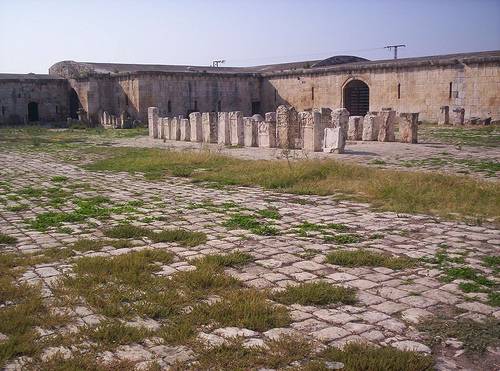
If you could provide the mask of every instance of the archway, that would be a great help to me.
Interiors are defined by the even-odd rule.
[[[69,114],[70,118],[74,119],[78,119],[78,111],[80,107],[80,102],[77,94],[75,90],[71,89],[69,93]]]
[[[35,122],[39,121],[39,114],[38,107],[38,103],[34,102],[29,102],[28,105],[28,122]]]
[[[367,84],[360,80],[353,80],[345,85],[343,95],[344,107],[349,111],[350,115],[355,116],[364,116],[369,110],[369,88]]]

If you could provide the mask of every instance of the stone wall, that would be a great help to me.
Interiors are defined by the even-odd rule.
[[[28,122],[28,104],[31,102],[37,103],[39,120],[44,122],[65,121],[68,114],[68,80],[51,78],[44,79],[38,78],[19,78],[1,78],[0,74],[0,124],[5,125],[10,125],[23,124]]]
[[[261,95],[264,111],[273,111],[280,105],[291,105],[300,111],[323,107],[339,108],[344,106],[343,87],[351,80],[361,80],[369,86],[369,111],[379,111],[385,107],[390,107],[398,112],[420,112],[419,120],[438,122],[441,106],[450,106],[450,113],[454,107],[465,107],[465,119],[475,116],[482,117],[490,116],[495,120],[500,120],[500,69],[498,63],[459,64],[444,66],[428,66],[397,68],[377,68],[352,71],[347,67],[343,70],[327,72],[310,72],[304,71],[287,74],[270,74],[263,76]]]

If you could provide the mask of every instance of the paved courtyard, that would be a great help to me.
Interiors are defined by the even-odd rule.
[[[2,190],[0,208],[0,232],[18,239],[14,245],[0,245],[0,254],[10,252],[37,253],[46,249],[63,249],[81,239],[103,239],[103,230],[127,221],[157,231],[177,228],[206,233],[207,241],[194,247],[162,242],[155,243],[148,237],[134,238],[130,247],[120,248],[105,246],[99,251],[82,252],[74,256],[28,267],[19,280],[30,283],[41,283],[44,298],[50,303],[58,293],[54,290],[59,278],[72,273],[74,264],[81,255],[111,257],[145,249],[166,250],[174,255],[173,263],[165,264],[155,274],[168,278],[178,272],[194,270],[193,259],[212,254],[226,254],[236,251],[250,253],[252,261],[240,266],[226,268],[225,272],[250,287],[263,291],[279,291],[288,286],[320,280],[355,289],[357,301],[353,305],[333,304],[316,306],[293,304],[286,305],[293,321],[285,327],[257,331],[234,327],[213,327],[200,329],[197,338],[217,346],[233,336],[241,336],[247,346],[258,345],[284,334],[299,334],[319,345],[338,346],[355,341],[426,353],[431,353],[429,338],[417,327],[424,321],[442,314],[457,320],[500,320],[500,308],[488,301],[488,294],[483,292],[466,292],[458,286],[467,280],[458,276],[444,281],[448,267],[470,267],[489,281],[499,284],[498,272],[482,263],[484,257],[499,255],[500,231],[491,226],[471,226],[424,215],[404,215],[388,212],[375,212],[366,204],[336,200],[330,196],[299,196],[246,187],[228,186],[217,188],[183,178],[170,178],[160,181],[148,181],[140,174],[93,172],[62,161],[57,154],[35,153],[1,150],[0,155]],[[56,210],[43,194],[17,199],[23,190],[55,187],[80,199],[99,196],[106,197],[115,205],[132,205],[131,210],[113,212],[107,221],[92,217],[75,222],[66,222],[41,232],[28,223],[41,214]],[[126,344],[100,354],[104,360],[129,360],[144,368],[154,360],[163,368],[195,358],[190,346],[159,343],[152,338]],[[341,249],[361,249],[414,259],[420,264],[400,269],[372,266],[352,267],[327,263],[327,253]],[[470,362],[461,342],[451,339],[445,345],[435,346],[433,355],[438,369],[446,370],[484,368],[499,369],[499,348],[490,347],[482,356],[481,367]],[[278,231],[272,235],[260,235],[246,229],[230,229],[226,223],[234,214],[252,215],[270,208],[281,217],[261,220]],[[88,305],[69,306],[72,326],[94,326],[105,319]],[[163,324],[161,320],[142,318],[135,321],[150,329],[160,329]],[[23,360],[15,358],[8,361],[7,369],[22,369]],[[69,348],[49,348],[42,352],[47,357],[58,352],[70,353]],[[69,212],[79,207],[70,201],[57,208]],[[371,152],[369,144],[349,147],[362,152]],[[325,230],[327,225],[343,225],[344,231]],[[356,237],[353,241],[334,238],[345,234]],[[395,156],[404,146],[393,146]],[[15,209],[20,204],[28,203],[29,207]],[[41,336],[52,335],[41,331]]]

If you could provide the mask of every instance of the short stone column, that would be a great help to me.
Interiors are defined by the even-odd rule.
[[[334,128],[325,128],[323,152],[332,153],[336,152],[337,153],[343,153],[345,148],[345,136],[344,131],[341,126]]]
[[[189,114],[190,125],[191,135],[190,133],[191,141],[194,142],[201,142],[203,141],[202,132],[202,114],[199,112],[194,112]]]
[[[396,112],[389,108],[383,108],[379,115],[380,119],[380,124],[378,136],[378,141],[383,142],[391,142],[395,141],[394,126],[395,126]]]
[[[319,112],[321,116],[321,129],[319,134],[320,136],[321,144],[321,148],[323,148],[324,138],[324,129],[333,127],[332,120],[332,109],[323,107],[321,108],[313,109],[314,112]]]
[[[158,130],[159,112],[157,107],[149,107],[148,110],[148,122],[149,136],[154,138],[158,138]],[[108,116],[109,118],[109,113]]]
[[[465,113],[465,109],[460,107],[458,107],[454,109],[453,108],[452,123],[455,126],[460,126],[464,124]]]
[[[399,113],[399,133],[401,142],[406,143],[418,143],[418,119],[419,113]]]
[[[363,127],[363,123],[364,117],[362,116],[350,116],[348,121],[347,138],[348,140],[352,140],[356,141],[362,139]]]
[[[265,148],[274,148],[276,145],[276,112],[270,112],[265,114],[265,120],[258,123],[258,146]]]
[[[180,127],[180,119],[177,117],[175,117],[171,119],[171,140],[174,140],[179,141],[181,136]]]
[[[181,119],[180,120],[180,140],[185,141],[190,141],[190,136],[191,132],[190,127],[190,123],[189,119],[183,119],[185,118]]]
[[[257,142],[257,124],[253,119],[252,117],[245,117],[243,118],[244,128],[244,146],[249,147],[251,147],[256,146]]]
[[[365,141],[376,141],[378,137],[380,122],[380,118],[377,112],[368,112],[364,117],[363,121],[363,125],[362,140]]]
[[[226,145],[230,145],[231,144],[230,135],[230,123],[229,112],[219,112],[218,115],[218,144]]]
[[[440,109],[440,113],[438,121],[438,125],[449,125],[449,106],[441,106]]]
[[[159,132],[158,137],[162,139],[165,139],[165,130],[164,119],[160,117],[159,120]]]
[[[277,147],[284,149],[291,149],[296,148],[296,142],[300,139],[298,119],[297,111],[293,107],[281,105],[277,108],[276,115],[277,137]]]
[[[215,112],[203,112],[202,115],[202,126],[203,142],[208,143],[217,143],[217,117]]]
[[[244,136],[243,113],[240,111],[234,111],[229,113],[230,127],[230,141],[232,146],[244,146]]]
[[[322,126],[321,119],[321,113],[317,111],[310,112],[299,112],[299,119],[303,128],[303,148],[304,150],[313,152],[322,150],[322,141],[324,134],[324,130]]]
[[[350,115],[349,111],[345,108],[339,108],[341,109],[336,109],[331,112],[332,127],[340,127],[344,130],[344,134],[347,134],[348,126],[349,115]]]
[[[171,119],[168,117],[164,117],[163,119],[162,117],[163,125],[163,129],[164,139],[166,140],[170,140],[171,138]]]

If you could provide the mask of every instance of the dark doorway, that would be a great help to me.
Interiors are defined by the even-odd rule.
[[[34,102],[30,102],[29,104],[28,102],[28,122],[35,122],[39,121],[39,114],[38,107],[38,103]]]
[[[260,105],[260,101],[256,101],[252,102],[252,115],[256,114],[260,114],[261,109]]]
[[[349,111],[350,115],[355,116],[364,116],[369,110],[369,89],[368,85],[363,82],[359,80],[351,80],[344,88],[344,107]]]
[[[80,102],[77,94],[75,90],[71,89],[69,93],[69,116],[73,119],[78,119],[78,111],[80,107]]]

